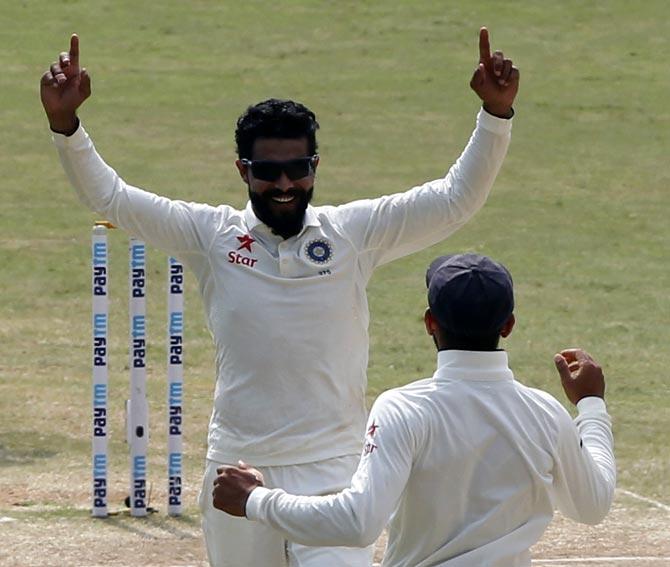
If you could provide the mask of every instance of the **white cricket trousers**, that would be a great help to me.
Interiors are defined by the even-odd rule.
[[[212,567],[371,567],[375,545],[364,548],[334,547],[309,547],[288,541],[277,531],[258,522],[231,516],[213,507],[213,482],[217,475],[216,469],[223,464],[207,459],[203,483],[199,498],[204,536],[209,560]],[[336,493],[349,486],[351,478],[357,467],[360,455],[353,455],[305,464],[284,466],[256,467],[262,472],[266,486],[270,488],[281,488],[290,493],[304,495],[319,495]]]

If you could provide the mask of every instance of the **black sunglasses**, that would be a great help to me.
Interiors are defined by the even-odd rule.
[[[306,177],[312,173],[319,156],[315,154],[316,155],[284,161],[264,160],[251,160],[244,158],[240,160],[243,165],[250,167],[252,173],[255,178],[265,181],[277,181],[281,176],[282,172],[286,173],[287,177],[293,181]]]

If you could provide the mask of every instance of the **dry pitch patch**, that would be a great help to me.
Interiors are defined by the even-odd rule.
[[[137,519],[121,514],[102,520],[93,520],[84,509],[65,510],[61,507],[15,506],[7,507],[6,496],[0,512],[0,564],[7,567],[78,566],[207,566],[197,513],[190,513],[181,518],[169,518],[162,514],[154,514],[145,519]],[[581,526],[560,516],[556,517],[542,541],[533,548],[534,565],[551,565],[555,567],[595,566],[600,567],[649,567],[670,566],[670,513],[666,510],[637,501],[619,492],[608,519],[598,526]],[[380,561],[384,543],[381,537],[375,558]]]
[[[615,502],[607,518],[597,526],[580,525],[557,514],[542,540],[532,548],[533,560],[542,560],[538,565],[551,565],[555,567],[595,566],[600,567],[619,566],[617,567],[670,566],[670,513],[666,510],[638,501],[618,491]],[[544,562],[549,559],[565,559],[570,561],[560,562]],[[606,558],[606,557],[618,559],[602,559],[595,561],[589,558]],[[580,557],[588,560],[577,561]]]
[[[46,518],[41,519],[32,511],[24,518],[22,513],[14,514],[15,522],[0,523],[0,532],[3,542],[0,546],[0,564],[4,566],[26,567],[31,566],[166,566],[207,565],[204,548],[201,542],[199,520],[193,517],[175,519],[153,516],[145,520],[139,520],[125,516],[110,517],[104,520],[94,520],[87,517],[61,518],[49,518],[49,511],[45,511]]]

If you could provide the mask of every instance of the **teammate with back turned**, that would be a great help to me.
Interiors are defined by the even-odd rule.
[[[539,540],[552,517],[554,506],[576,521],[593,524],[602,520],[611,506],[616,479],[611,422],[604,403],[605,382],[601,367],[582,349],[563,350],[554,360],[569,401],[577,406],[578,416],[573,423],[567,411],[548,393],[520,384],[509,369],[506,351],[498,349],[500,337],[509,337],[515,324],[512,279],[505,267],[485,256],[465,254],[436,258],[427,271],[428,305],[424,323],[438,350],[437,369],[433,376],[381,394],[372,408],[359,467],[347,489],[335,495],[307,497],[264,488],[261,473],[246,465],[239,467],[221,467],[213,488],[214,506],[234,515],[243,516],[279,530],[288,538],[309,545],[366,545],[376,540],[390,517],[388,544],[383,563],[384,567],[530,567],[529,547]]]
[[[371,549],[303,546],[286,540],[278,530],[228,516],[213,508],[210,495],[217,467],[242,459],[260,466],[268,485],[307,495],[333,493],[347,486],[357,465],[366,418],[365,397],[369,339],[366,285],[376,267],[442,241],[468,221],[485,202],[506,153],[511,134],[512,105],[518,90],[519,72],[501,52],[490,53],[488,30],[479,30],[479,62],[469,85],[483,102],[474,132],[462,154],[446,176],[397,194],[335,206],[310,206],[318,164],[315,114],[298,102],[270,99],[250,107],[238,120],[236,134],[239,173],[248,190],[249,202],[244,210],[171,200],[131,186],[100,158],[75,112],[91,93],[91,77],[80,65],[79,37],[72,35],[69,52],[63,52],[41,79],[41,97],[64,169],[82,202],[118,227],[181,260],[196,274],[216,349],[217,382],[208,439],[207,463],[200,502],[206,543],[211,565],[315,566],[344,565],[370,565]]]

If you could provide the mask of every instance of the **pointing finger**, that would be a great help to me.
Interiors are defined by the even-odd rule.
[[[69,52],[71,65],[72,64],[76,69],[79,64],[79,39],[77,34],[72,34],[70,41],[70,48]]]
[[[479,46],[480,62],[485,63],[489,61],[491,56],[490,49],[489,36],[488,31],[486,27],[482,27],[480,30],[479,41]]]

